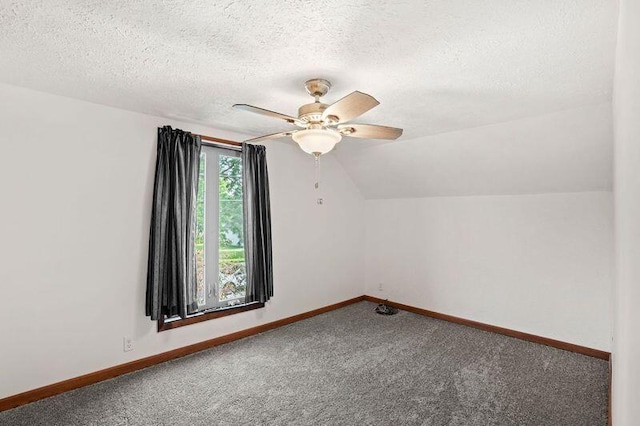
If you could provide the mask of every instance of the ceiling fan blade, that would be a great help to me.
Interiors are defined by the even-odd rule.
[[[403,132],[403,129],[385,126],[362,124],[345,124],[337,126],[338,131],[344,135],[357,138],[384,139],[394,140],[401,136]]]
[[[292,134],[297,132],[297,130],[293,130],[295,131],[290,131],[271,134],[265,135],[250,139],[243,141],[247,143],[260,141],[264,140],[282,138],[282,137],[291,136]]]
[[[298,118],[261,108],[246,104],[234,104],[233,107],[239,109],[246,111],[255,113],[267,116],[281,119],[293,124],[299,123]]]
[[[369,95],[358,91],[354,91],[326,108],[323,113],[322,118],[325,119],[331,116],[336,117],[338,123],[346,122],[363,114],[378,105],[380,104],[376,99]]]

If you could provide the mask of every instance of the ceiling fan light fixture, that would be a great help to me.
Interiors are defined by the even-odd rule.
[[[304,151],[310,154],[317,155],[325,154],[331,151],[342,139],[342,135],[337,131],[330,129],[304,129],[291,134],[293,139],[300,147]]]

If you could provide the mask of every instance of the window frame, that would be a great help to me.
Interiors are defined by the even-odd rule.
[[[157,331],[160,332],[169,330],[209,320],[262,308],[266,305],[262,302],[243,302],[229,306],[217,306],[208,307],[203,310],[185,318],[176,317],[168,318],[164,315],[159,318],[157,322]],[[227,151],[230,156],[239,157],[242,149],[234,144],[227,145],[214,138],[210,138],[216,143],[208,143],[202,142],[202,148],[206,147],[217,153],[216,158],[219,158],[220,151]],[[213,215],[219,222],[219,201],[218,197],[213,197],[216,211]],[[207,214],[207,205],[205,205],[205,245],[207,238],[207,232],[206,221],[210,220]],[[206,185],[205,192],[208,192],[212,182],[208,182],[209,178],[205,172]],[[207,193],[205,199],[209,198],[211,194]],[[205,263],[205,280],[206,278],[206,265]],[[217,175],[214,180],[220,179]],[[216,189],[219,186],[215,185]]]
[[[241,159],[241,152],[234,150],[217,147],[203,146],[202,150],[205,154],[205,218],[204,229],[205,233],[204,256],[204,274],[206,293],[206,303],[200,307],[204,312],[215,309],[222,309],[245,304],[246,298],[246,293],[242,296],[224,300],[220,300],[221,295],[220,270],[220,233],[221,205],[223,201],[219,192],[221,157],[228,157]],[[242,207],[244,211],[244,201]],[[211,298],[215,300],[207,300]]]
[[[161,317],[158,321],[158,326],[157,331],[160,332],[209,320],[261,308],[265,307],[265,303],[261,302],[252,302],[225,308],[211,309],[197,313],[184,319],[179,317],[173,318],[166,318],[166,316]]]

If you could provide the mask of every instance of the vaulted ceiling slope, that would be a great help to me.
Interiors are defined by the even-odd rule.
[[[312,77],[329,78],[334,86],[325,101],[331,102],[356,89],[374,95],[382,104],[362,117],[361,122],[391,125],[406,129],[397,149],[408,140],[609,102],[611,98],[617,4],[610,0],[491,0],[474,3],[466,0],[388,0],[366,1],[320,0],[313,2],[270,1],[146,0],[131,2],[88,1],[6,0],[0,3],[0,81],[99,103],[255,135],[287,130],[287,124],[231,109],[232,103],[248,103],[294,115],[298,106],[309,101],[301,83]],[[335,153],[345,161],[353,148],[364,151],[358,168],[347,166],[365,193],[384,197],[362,184],[365,158],[397,148],[368,148],[365,141],[345,141]],[[447,193],[444,188],[436,190],[422,188],[412,193]],[[554,159],[553,146],[544,154]],[[399,171],[404,165],[399,164],[387,172]]]
[[[612,123],[611,104],[607,102],[599,105],[589,106],[496,124],[408,140],[401,143],[375,143],[363,149],[359,141],[349,145],[343,144],[335,153],[366,199],[413,198],[438,196],[503,195],[595,191],[610,191],[612,187]]]

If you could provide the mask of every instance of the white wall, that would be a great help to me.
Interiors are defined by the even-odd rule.
[[[439,312],[603,350],[610,350],[611,332],[610,310],[611,306],[613,225],[612,194],[608,192],[501,196],[449,197],[366,201],[366,294],[372,295]],[[383,284],[384,291],[378,291],[379,282]]]
[[[640,322],[640,52],[640,2],[633,0],[620,0],[618,43],[614,92],[615,175],[614,182],[615,191],[616,249],[616,284],[613,363],[613,421],[616,426],[630,426],[638,424],[640,417]]]
[[[322,160],[324,206],[315,203],[313,158],[287,142],[267,143],[272,200],[275,295],[265,308],[160,333],[155,332],[156,324],[144,316],[146,262],[157,127],[166,124],[196,132],[226,138],[242,138],[234,134],[0,84],[0,301],[0,322],[2,341],[0,348],[0,398],[90,372],[261,324],[361,295],[362,248],[364,235],[363,198],[331,154]],[[134,338],[134,350],[124,354],[121,341],[124,335]]]

